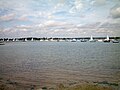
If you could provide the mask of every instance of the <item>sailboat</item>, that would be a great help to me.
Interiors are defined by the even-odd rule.
[[[34,41],[32,37],[31,40],[32,41]]]
[[[106,39],[104,39],[104,42],[110,42],[110,41],[108,34]]]
[[[25,38],[25,42],[27,42],[27,38]]]
[[[72,39],[71,42],[76,42],[77,40],[76,39]]]
[[[91,35],[89,42],[95,42],[95,41]]]
[[[86,39],[82,39],[81,42],[87,42],[87,40]]]

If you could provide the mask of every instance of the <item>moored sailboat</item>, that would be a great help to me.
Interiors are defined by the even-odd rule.
[[[110,41],[108,34],[106,39],[104,39],[104,42],[110,42]]]
[[[95,42],[95,41],[91,35],[89,42]]]

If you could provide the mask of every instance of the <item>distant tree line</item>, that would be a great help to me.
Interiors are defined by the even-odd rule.
[[[40,38],[34,37],[28,37],[24,38],[0,38],[0,41],[18,41],[16,40],[21,41],[29,40],[28,41],[34,40],[38,41],[36,40],[69,40],[74,39],[78,40],[83,39],[90,39],[90,37],[85,37],[71,38],[55,38],[49,37],[51,38],[44,37]],[[93,37],[93,39],[105,39],[107,37]],[[111,39],[120,39],[120,37],[108,37]]]

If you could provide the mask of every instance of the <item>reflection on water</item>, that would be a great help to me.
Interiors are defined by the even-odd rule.
[[[73,43],[69,42],[17,42],[15,43],[7,43],[3,46],[0,46],[0,73],[1,77],[8,77],[15,78],[19,80],[24,80],[33,82],[52,83],[66,82],[72,80],[78,81],[83,80],[88,80],[92,81],[97,80],[118,81],[120,81],[120,44],[106,43],[99,43],[101,42],[92,43],[88,42],[84,43],[78,42]]]

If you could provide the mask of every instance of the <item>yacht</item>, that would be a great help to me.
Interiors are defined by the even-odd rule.
[[[89,42],[95,42],[95,41],[91,35]]]
[[[27,42],[27,38],[26,37],[24,41]]]
[[[103,42],[103,40],[101,39],[96,40],[99,42]]]
[[[104,39],[104,42],[110,42],[110,41],[108,34],[106,39]]]
[[[111,41],[114,43],[119,43],[119,41],[114,39]]]
[[[76,39],[72,39],[71,42],[76,42],[77,40]]]
[[[32,39],[31,37],[31,41],[34,41],[33,37]]]
[[[87,40],[83,39],[82,38],[81,42],[87,42]]]

